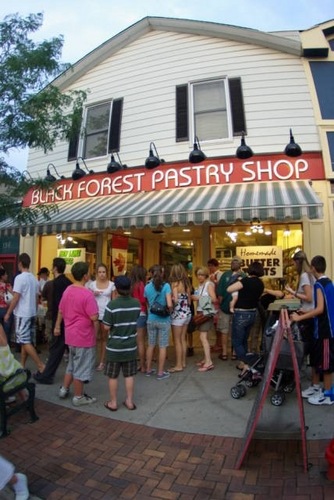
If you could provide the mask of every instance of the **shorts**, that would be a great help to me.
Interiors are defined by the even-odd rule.
[[[227,334],[231,332],[232,315],[224,312],[220,310],[219,312],[218,310],[217,321],[216,330],[225,334]]]
[[[169,343],[170,326],[170,322],[164,322],[148,321],[147,325],[148,335],[148,343],[150,346],[154,346],[157,344],[157,340],[160,348],[168,347]]]
[[[191,316],[190,316],[183,318],[179,318],[171,319],[171,325],[176,326],[184,326],[189,324],[191,319]]]
[[[36,338],[36,317],[24,318],[15,315],[15,329],[16,343],[23,344],[35,344]]]
[[[197,326],[197,330],[200,332],[207,332],[214,328],[214,319],[215,318],[211,317],[204,323],[201,323],[203,324]]]
[[[133,360],[117,362],[111,361],[107,362],[105,369],[105,375],[112,379],[117,379],[120,373],[121,368],[124,378],[135,376],[137,372],[137,360],[133,358]]]
[[[146,328],[147,324],[147,315],[145,314],[140,314],[137,320],[137,328]]]
[[[66,370],[66,374],[71,374],[73,378],[79,380],[83,382],[88,382],[92,380],[95,366],[96,352],[96,347],[79,347],[69,346],[69,358]]]

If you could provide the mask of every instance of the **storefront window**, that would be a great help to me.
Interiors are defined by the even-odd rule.
[[[222,271],[229,269],[232,256],[237,255],[243,258],[245,270],[253,260],[259,260],[263,263],[265,270],[265,274],[270,286],[282,289],[287,282],[291,285],[295,284],[296,278],[295,271],[292,261],[292,257],[296,251],[302,249],[303,241],[302,224],[280,224],[270,225],[255,219],[248,226],[216,227],[211,227],[211,255],[218,259]]]

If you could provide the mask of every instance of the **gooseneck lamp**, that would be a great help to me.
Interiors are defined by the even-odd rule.
[[[50,182],[54,182],[58,179],[53,175],[51,173],[50,168],[52,167],[59,179],[65,179],[65,177],[64,175],[60,176],[54,164],[53,163],[49,163],[47,167],[47,172],[46,176],[44,180]]]
[[[75,169],[72,173],[72,179],[74,180],[78,180],[85,176],[86,174],[86,172],[80,167],[79,160],[81,159],[84,165],[86,170],[89,174],[93,174],[94,172],[93,170],[89,170],[87,166],[83,157],[78,157],[76,160],[76,165]]]
[[[286,146],[285,151],[284,151],[287,156],[292,157],[297,157],[301,155],[302,155],[302,151],[301,147],[297,144],[295,143],[294,138],[292,133],[292,129],[290,129],[290,141],[288,145]]]
[[[111,159],[107,167],[107,172],[110,174],[114,173],[120,170],[127,168],[127,165],[123,164],[122,163],[119,155],[118,152],[112,153],[111,154]],[[118,163],[115,159],[115,154],[117,155],[118,161]]]
[[[201,149],[198,137],[196,135],[195,137],[193,147],[193,149],[189,155],[189,162],[193,164],[202,162],[206,159],[206,155],[204,153]]]
[[[153,169],[159,166],[160,164],[165,162],[166,161],[162,159],[161,160],[159,156],[155,145],[153,141],[150,144],[149,151],[149,155],[146,160],[145,163],[145,167],[148,169]],[[153,151],[154,148],[154,153]]]
[[[253,152],[251,148],[246,144],[245,139],[245,134],[246,133],[242,132],[241,143],[239,147],[237,148],[236,153],[237,158],[242,159],[247,159],[253,156]]]

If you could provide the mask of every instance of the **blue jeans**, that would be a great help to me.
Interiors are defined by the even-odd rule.
[[[256,315],[256,310],[235,310],[232,321],[232,344],[238,359],[247,363],[249,359],[247,356],[248,348],[248,339],[251,328],[255,321]]]

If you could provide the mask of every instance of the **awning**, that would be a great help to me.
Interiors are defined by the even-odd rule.
[[[20,227],[22,234],[49,234],[65,232],[74,232],[136,227],[141,228],[146,226],[155,227],[162,225],[169,227],[177,224],[184,226],[191,222],[197,226],[207,222],[211,224],[242,222],[248,222],[255,217],[263,221],[298,221],[304,218],[313,219],[322,219],[322,203],[310,185],[308,181],[285,181],[198,187],[161,191],[143,192],[92,198],[59,203],[59,212],[53,215],[51,221],[46,221],[40,216],[34,226]],[[10,221],[3,221],[0,225],[0,234],[11,234],[15,229]]]

